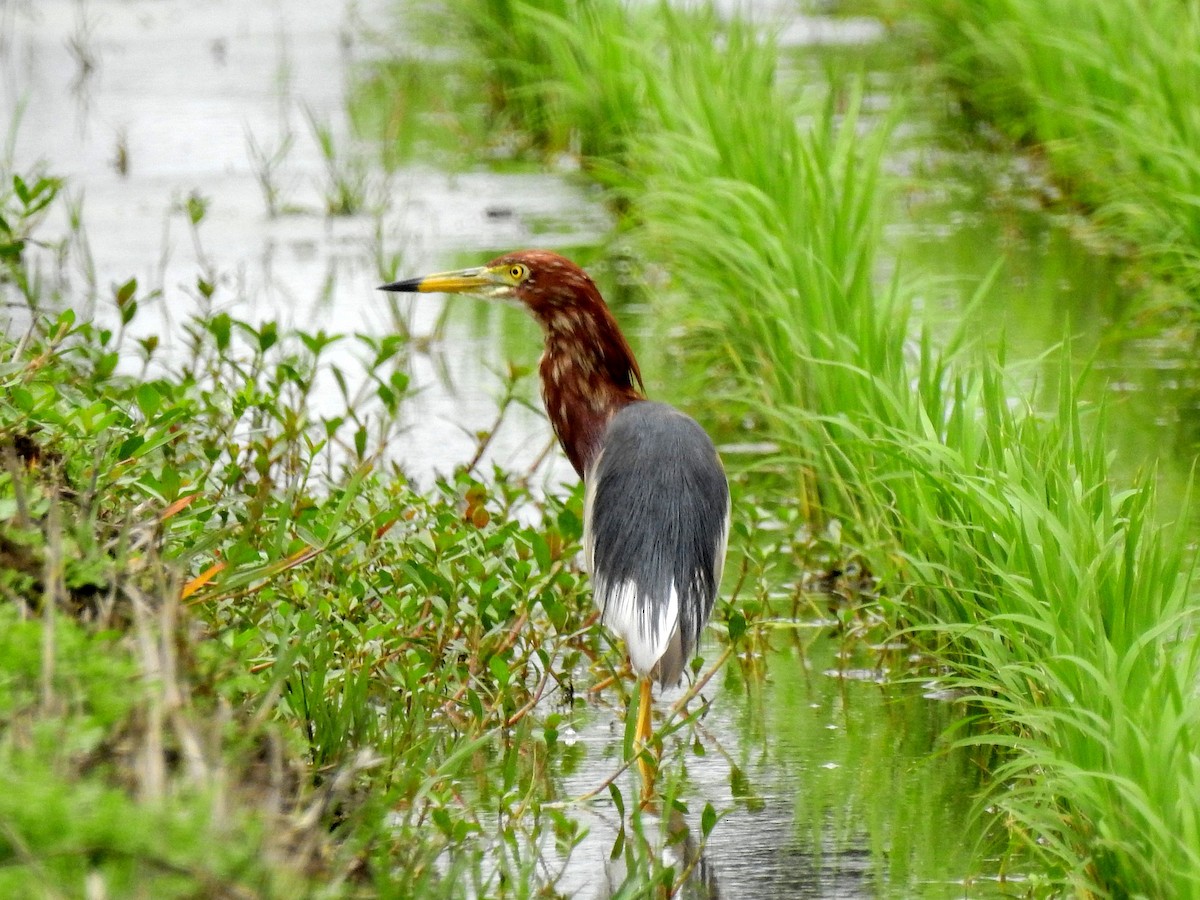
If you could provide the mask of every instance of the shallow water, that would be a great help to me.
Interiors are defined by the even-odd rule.
[[[198,272],[215,273],[218,306],[249,320],[275,319],[310,330],[386,332],[392,320],[374,286],[392,277],[464,264],[528,243],[577,248],[597,244],[610,222],[590,191],[563,176],[475,166],[448,172],[427,160],[384,170],[378,148],[354,135],[346,115],[359,76],[378,54],[366,31],[397,26],[388,0],[312,4],[181,0],[33,0],[0,5],[0,113],[6,122],[23,109],[12,145],[15,171],[28,171],[39,159],[81,199],[92,271],[45,269],[63,299],[87,307],[130,276],[162,296],[135,327],[169,336],[199,304],[192,289]],[[733,662],[708,691],[714,702],[706,719],[668,740],[664,777],[680,777],[694,840],[705,802],[726,815],[713,831],[688,890],[695,896],[990,896],[1002,890],[992,883],[963,885],[960,872],[993,869],[975,846],[962,801],[976,787],[970,758],[942,749],[939,736],[955,710],[930,687],[889,685],[877,650],[849,644],[820,622],[789,621],[774,631],[761,659]],[[909,268],[926,268],[942,279],[923,303],[955,321],[963,299],[1003,250],[1006,274],[979,313],[981,332],[1007,331],[1011,357],[1033,357],[1069,331],[1096,353],[1096,368],[1112,376],[1096,388],[1116,399],[1120,450],[1132,469],[1165,444],[1181,472],[1194,457],[1200,432],[1200,379],[1189,351],[1161,337],[1100,342],[1123,301],[1112,266],[1089,254],[1073,236],[1077,222],[1046,215],[1036,172],[995,156],[914,148],[937,146],[930,117],[906,125],[911,140],[893,161],[907,184],[887,239]],[[470,458],[477,430],[491,426],[507,362],[531,365],[539,352],[536,328],[513,309],[454,303],[440,340],[408,359],[416,395],[404,408],[406,430],[394,458],[421,480]],[[557,784],[566,798],[591,790],[619,764],[624,715],[610,691],[571,714],[576,761]],[[784,44],[867,61],[879,109],[887,105],[892,61],[872,57],[885,32],[876,22],[814,17],[795,19],[779,33]],[[568,895],[601,896],[621,875],[608,860],[622,821],[608,798],[572,810],[589,829],[556,883]],[[501,427],[486,459],[518,471],[534,464],[551,438],[541,413],[516,406]],[[338,149],[333,171],[361,187],[363,210],[349,215],[325,215],[334,180],[311,121],[327,129]],[[401,304],[415,334],[433,333],[444,309],[440,297]],[[279,212],[271,216],[254,149],[282,154],[272,177]],[[181,206],[191,194],[207,199],[207,211],[194,236]],[[540,472],[544,484],[574,477],[555,452]],[[598,262],[603,285],[619,292],[619,273]],[[638,345],[638,310],[622,310]],[[625,798],[637,796],[636,778],[619,781]],[[521,394],[533,402],[537,388],[527,376]],[[21,328],[21,310],[13,308],[9,328]],[[743,673],[755,661],[765,672]]]
[[[1035,403],[1054,404],[1060,374],[1055,353],[1042,365],[1036,360],[1069,339],[1077,377],[1084,375],[1081,402],[1108,406],[1107,434],[1118,478],[1133,479],[1155,467],[1166,516],[1197,514],[1176,507],[1200,449],[1200,362],[1186,318],[1175,331],[1168,316],[1136,312],[1155,302],[1155,285],[1144,285],[1080,212],[1069,205],[1035,156],[1014,155],[1006,142],[973,132],[953,98],[924,67],[937,61],[915,62],[901,45],[885,40],[812,47],[791,57],[800,79],[823,80],[830,73],[864,74],[868,90],[864,107],[878,113],[892,113],[896,102],[903,104],[887,166],[899,188],[885,230],[882,281],[896,270],[920,284],[917,307],[936,335],[952,333],[969,313],[968,336],[995,351],[1002,347],[1011,372]],[[966,312],[970,301],[995,268],[995,278],[981,302]]]
[[[628,772],[616,782],[627,810],[624,820],[606,791],[586,804],[566,807],[588,832],[567,858],[548,845],[541,848],[550,870],[563,872],[551,885],[565,896],[603,897],[620,888],[627,875],[626,861],[613,851],[624,841],[645,839],[649,854],[671,859],[678,869],[693,866],[682,895],[694,897],[999,897],[995,881],[963,885],[958,876],[974,864],[986,872],[990,864],[977,858],[979,837],[964,799],[977,791],[979,767],[966,753],[941,748],[939,736],[957,713],[953,703],[929,701],[929,684],[893,685],[875,647],[830,631],[827,623],[784,620],[757,652],[731,662],[704,692],[713,702],[699,720],[666,738],[658,785],[668,795],[677,784],[688,811],[664,817],[661,806],[642,814],[631,831],[630,813],[638,795],[638,778]],[[569,766],[562,751],[554,759],[565,774],[554,781],[563,798],[591,792],[623,762],[623,711],[613,706],[615,689],[576,704],[571,734],[560,738],[571,746]],[[706,842],[701,839],[700,818],[706,803],[723,816]],[[658,698],[656,725],[683,688]]]

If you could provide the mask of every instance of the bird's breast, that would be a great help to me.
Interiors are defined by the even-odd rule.
[[[622,390],[606,378],[593,359],[568,354],[561,351],[552,352],[548,347],[539,365],[543,404],[559,442],[581,478],[600,448],[605,431],[615,414],[637,396],[627,389]]]

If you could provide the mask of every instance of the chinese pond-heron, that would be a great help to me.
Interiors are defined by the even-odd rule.
[[[730,505],[727,480],[712,441],[694,420],[666,404],[646,400],[639,367],[627,342],[590,276],[558,253],[530,249],[500,256],[483,266],[394,282],[380,287],[384,291],[464,293],[520,301],[540,324],[545,341],[539,369],[543,402],[559,442],[585,486],[584,535],[585,556],[602,622],[623,639],[641,687],[635,740],[639,749],[645,749],[651,734],[651,680],[665,687],[677,684],[694,653],[711,612],[721,579],[729,527]],[[639,756],[646,793],[653,773]]]

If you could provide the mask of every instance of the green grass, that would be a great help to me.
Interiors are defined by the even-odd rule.
[[[1070,199],[1085,206],[1120,245],[1132,245],[1159,272],[1178,281],[1193,302],[1200,293],[1200,117],[1194,99],[1200,84],[1200,8],[1167,0],[1040,3],[1035,0],[986,0],[982,2],[930,1],[889,4],[896,14],[915,16],[925,22],[933,52],[969,109],[1015,140],[1036,145]]]
[[[684,302],[668,305],[691,324],[692,347],[712,365],[712,385],[735,410],[750,410],[782,450],[775,466],[792,472],[797,497],[842,520],[875,574],[892,620],[953,668],[945,684],[971,697],[961,740],[999,748],[994,790],[979,800],[994,810],[992,819],[1037,856],[1050,883],[1100,896],[1200,896],[1196,811],[1177,799],[1197,796],[1195,594],[1186,532],[1157,524],[1151,473],[1132,485],[1118,485],[1108,469],[1103,410],[1080,409],[1065,346],[1057,390],[1046,403],[1020,397],[1004,360],[973,346],[964,330],[938,348],[910,311],[903,283],[875,284],[887,122],[863,122],[853,86],[815,102],[777,85],[778,58],[770,43],[736,20],[722,25],[711,15],[590,3],[588,14],[547,24],[545,13],[513,1],[503,15],[539,24],[539,48],[520,59],[484,40],[481,50],[498,55],[503,97],[527,97],[533,126],[561,151],[540,120],[548,108],[562,118],[557,131],[606,155],[587,161],[633,224],[632,239],[648,260],[667,267]],[[618,57],[626,61],[619,78],[601,69]]]

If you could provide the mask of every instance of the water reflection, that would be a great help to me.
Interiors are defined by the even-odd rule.
[[[620,827],[604,865],[604,887],[596,893],[598,898],[616,897],[631,887],[645,887],[647,874],[641,860],[657,857],[670,869],[670,895],[697,900],[717,900],[721,895],[715,870],[682,813],[677,808],[671,808],[664,819],[661,812],[642,812],[637,830]]]
[[[665,739],[659,776],[662,802],[650,811],[630,809],[622,799],[638,797],[640,783],[628,771],[615,782],[616,793],[572,809],[588,832],[566,859],[553,856],[563,868],[554,888],[570,896],[607,896],[645,887],[655,877],[672,877],[686,897],[795,897],[964,896],[963,877],[986,869],[987,844],[963,798],[977,796],[983,765],[967,751],[946,746],[942,732],[962,712],[951,703],[926,700],[923,685],[856,677],[863,672],[881,673],[880,653],[900,658],[907,650],[877,646],[806,620],[776,620],[758,654],[728,662],[703,714]],[[624,709],[608,692],[574,704],[571,764],[560,769],[559,796],[576,797],[597,789],[623,761]],[[966,893],[971,896],[998,896],[998,887],[991,881]],[[705,808],[710,806],[718,818],[705,839]],[[678,697],[671,693],[656,704],[661,712]],[[574,682],[588,684],[588,673],[579,672]]]
[[[916,271],[938,274],[923,300],[933,322],[955,328],[969,299],[999,260],[1000,273],[981,304],[972,307],[972,332],[1003,344],[1017,382],[1034,401],[1050,405],[1056,400],[1060,370],[1057,355],[1042,358],[1046,351],[1068,339],[1072,344],[1075,378],[1086,374],[1083,401],[1103,401],[1109,408],[1108,435],[1119,476],[1131,479],[1158,464],[1164,499],[1181,497],[1200,446],[1200,375],[1192,328],[1175,329],[1148,305],[1144,287],[1132,282],[1126,263],[1088,245],[1089,223],[1074,212],[1054,211],[1060,197],[1030,160],[971,147],[946,152],[962,137],[936,130],[945,124],[934,120],[913,132],[907,156],[915,171],[888,239],[894,253]]]
[[[1070,338],[1076,375],[1087,373],[1082,401],[1104,400],[1109,406],[1107,436],[1115,454],[1115,475],[1130,480],[1155,466],[1167,517],[1180,511],[1169,507],[1182,496],[1200,446],[1200,365],[1194,328],[1181,322],[1178,329],[1155,308],[1157,286],[1138,282],[1140,277],[1093,228],[1082,213],[1068,205],[1035,156],[1016,153],[1003,141],[994,142],[956,108],[956,100],[904,41],[881,40],[869,43],[807,48],[790,56],[801,81],[823,80],[833,72],[866,77],[871,109],[888,109],[894,96],[922,98],[904,108],[887,164],[896,186],[894,207],[887,218],[879,279],[886,283],[899,263],[902,275],[917,276],[920,294],[915,301],[935,335],[954,332],[969,308],[971,334],[986,337],[994,350],[1002,341],[1017,392],[1049,407],[1057,397],[1058,358],[1045,352]],[[980,303],[967,305],[999,262],[997,276]]]

